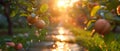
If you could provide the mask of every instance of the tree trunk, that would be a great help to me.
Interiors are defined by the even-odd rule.
[[[8,3],[7,2],[4,6],[4,13],[7,19],[8,25],[8,35],[12,36],[13,35],[12,26],[12,22],[10,16],[10,4]]]
[[[12,22],[10,18],[10,16],[6,15],[7,20],[8,24],[8,35],[13,35],[12,26]]]
[[[11,0],[7,0],[10,2],[4,2],[4,0],[0,0],[0,3],[3,7],[4,5],[4,14],[7,19],[8,25],[8,35],[11,35],[9,36],[13,35],[12,26],[12,22],[10,16],[11,11],[10,8],[10,4]]]
[[[8,1],[10,2],[4,2],[4,0],[0,0],[0,4],[4,7],[4,14],[7,19],[8,25],[8,35],[12,36],[13,34],[12,28],[14,28],[12,26],[12,22],[10,16],[11,11],[10,8],[10,4],[11,0]]]

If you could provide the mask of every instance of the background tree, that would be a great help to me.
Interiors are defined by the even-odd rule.
[[[47,1],[35,0],[0,0],[0,14],[4,15],[7,19],[8,25],[8,35],[13,35],[13,28],[12,30],[13,26],[12,19],[13,17],[17,17],[22,16],[27,17],[33,13],[36,17],[37,16],[41,17],[41,19],[46,20],[47,23],[48,21],[47,22],[48,18],[48,15],[47,8],[48,10]]]
[[[0,0],[0,4],[3,6],[0,7],[3,7],[3,13],[7,19],[8,25],[8,34],[11,35],[13,34],[12,29],[12,23],[10,17],[11,9],[10,11],[10,6],[11,2],[10,4],[11,0]]]

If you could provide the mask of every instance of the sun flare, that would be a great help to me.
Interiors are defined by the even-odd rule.
[[[67,4],[63,1],[65,0],[59,0],[57,4],[58,7],[63,7]]]
[[[71,7],[75,4],[73,3],[80,1],[78,0],[58,0],[57,2],[57,6],[60,8],[64,8]]]

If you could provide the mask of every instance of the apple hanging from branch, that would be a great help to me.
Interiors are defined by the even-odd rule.
[[[97,32],[102,35],[104,35],[110,32],[111,28],[111,26],[109,22],[107,20],[103,19],[99,19],[95,22],[95,26],[94,27],[96,32]]]
[[[27,19],[28,23],[33,24],[36,22],[37,22],[38,18],[36,17],[28,16]]]
[[[38,21],[34,23],[35,27],[39,29],[40,29],[44,28],[46,24],[45,24],[44,20],[36,20]]]

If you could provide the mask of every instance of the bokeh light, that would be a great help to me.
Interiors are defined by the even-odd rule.
[[[59,33],[60,34],[64,34],[65,33],[63,27],[60,27],[58,31]]]

